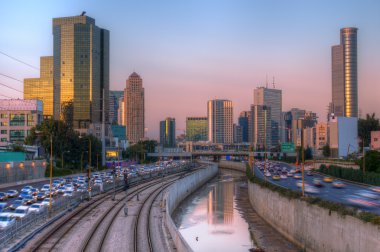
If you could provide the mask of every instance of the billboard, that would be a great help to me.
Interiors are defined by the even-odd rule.
[[[281,146],[281,152],[286,153],[291,153],[295,152],[295,148],[294,143],[282,143]]]

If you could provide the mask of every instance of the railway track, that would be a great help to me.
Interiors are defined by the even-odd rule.
[[[129,192],[129,195],[120,197],[122,189],[119,189],[115,203],[110,206],[101,216],[86,235],[78,251],[101,251],[104,246],[109,231],[119,213],[122,211],[125,204],[125,200],[130,201],[138,194],[149,188],[154,187],[161,184],[161,181],[154,180],[146,182],[143,184],[134,184],[133,190]],[[108,192],[106,195],[93,201],[85,208],[81,210],[77,210],[65,218],[52,228],[49,233],[42,238],[38,240],[31,250],[32,251],[49,251],[56,250],[58,246],[64,238],[68,236],[75,226],[95,209],[111,199],[113,192]],[[169,180],[165,184],[174,183],[175,180],[187,173],[186,171],[175,174],[172,174],[166,178]],[[101,239],[96,239],[100,235]],[[101,231],[100,227],[104,227]],[[95,246],[90,244],[98,244]],[[96,248],[95,250],[89,247]],[[165,189],[163,188],[160,192]]]

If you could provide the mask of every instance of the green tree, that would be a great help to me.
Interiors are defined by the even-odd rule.
[[[156,158],[151,158],[146,156],[147,152],[148,153],[154,152],[155,148],[157,145],[157,141],[152,140],[148,140],[146,141],[139,141],[138,143],[131,146],[127,148],[125,152],[123,152],[123,157],[128,159],[135,160],[142,162],[153,162],[157,160]]]
[[[375,113],[370,114],[372,115],[368,114],[366,115],[366,119],[359,119],[358,122],[358,135],[362,141],[363,138],[364,140],[364,146],[369,146],[370,142],[370,135],[371,131],[373,131],[380,130],[380,124],[379,119],[375,117]]]
[[[365,155],[365,168],[366,172],[373,172],[380,173],[380,152],[374,151],[367,151]],[[362,158],[359,163],[359,164],[362,170],[363,168],[363,158]]]
[[[330,157],[331,153],[331,150],[329,145],[325,145],[325,147],[324,145],[322,149],[323,151],[323,156],[326,157]]]

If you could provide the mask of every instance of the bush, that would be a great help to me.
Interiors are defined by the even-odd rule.
[[[368,172],[364,173],[362,172],[364,171],[350,168],[343,168],[338,166],[332,165],[328,168],[324,165],[322,164],[319,169],[318,171],[327,175],[351,181],[368,184],[378,186],[380,186],[380,174],[373,172]]]

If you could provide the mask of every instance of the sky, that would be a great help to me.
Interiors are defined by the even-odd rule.
[[[177,135],[184,133],[186,116],[206,116],[208,99],[228,99],[233,102],[235,123],[240,112],[249,109],[253,101],[253,90],[268,83],[271,88],[274,76],[275,88],[283,89],[283,112],[295,107],[317,112],[320,121],[326,121],[327,107],[331,99],[331,46],[339,43],[339,28],[353,26],[358,28],[358,64],[359,108],[362,115],[375,112],[379,117],[380,77],[380,1],[374,0],[312,0],[308,1],[294,0],[273,0],[259,1],[249,0],[137,1],[89,1],[67,0],[61,1],[14,0],[0,2],[0,51],[39,68],[39,56],[52,55],[53,38],[52,33],[52,18],[79,15],[83,11],[96,20],[97,26],[110,30],[110,90],[123,90],[129,75],[135,70],[142,78],[145,91],[145,98],[147,137],[158,139],[160,121],[167,117],[176,117]],[[25,78],[39,77],[39,71],[8,58],[0,54],[0,73],[21,80]],[[0,76],[0,83],[22,90],[23,83]],[[0,94],[22,99],[22,93],[1,86]]]

